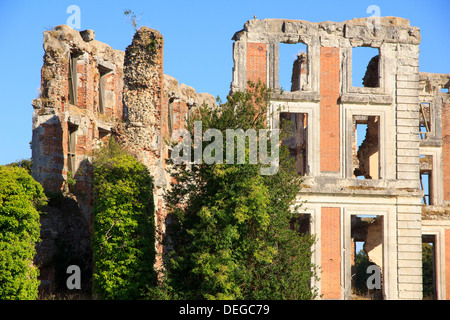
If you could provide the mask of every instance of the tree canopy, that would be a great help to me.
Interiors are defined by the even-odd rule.
[[[46,198],[41,185],[33,179],[26,169],[15,166],[0,166],[0,281],[0,299],[36,299],[38,295],[38,278],[39,270],[33,265],[33,259],[36,253],[35,244],[39,241],[40,233],[40,225],[39,208],[46,204]]]
[[[211,164],[201,163],[174,165],[171,173],[175,180],[167,197],[171,222],[168,227],[167,244],[172,251],[166,260],[165,288],[170,290],[173,297],[193,299],[310,299],[316,297],[316,291],[310,284],[312,278],[316,275],[314,266],[311,262],[311,247],[314,242],[313,235],[299,233],[297,217],[300,213],[295,207],[295,199],[301,187],[301,177],[296,174],[287,149],[280,148],[280,165],[277,173],[272,175],[260,175],[261,163],[249,164],[249,143],[247,139],[245,150],[245,163],[241,164],[224,162]],[[269,93],[265,86],[259,83],[251,84],[248,91],[235,93],[227,98],[227,102],[217,109],[202,107],[189,121],[187,128],[193,135],[194,121],[202,121],[202,131],[212,128],[219,130],[225,135],[227,129],[266,129],[266,116]],[[224,138],[223,145],[226,149]]]
[[[153,180],[145,166],[123,150],[115,140],[111,139],[108,145],[99,150],[93,163],[94,171],[94,206],[93,210],[94,220],[93,252],[94,256],[94,289],[101,299],[140,299],[147,285],[152,285],[155,280],[155,273],[153,267],[155,259],[155,238],[153,188]]]

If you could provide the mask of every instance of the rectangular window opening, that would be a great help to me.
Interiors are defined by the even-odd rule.
[[[99,113],[104,114],[105,112],[106,103],[105,94],[105,86],[106,74],[110,71],[99,67],[99,85],[98,89],[99,97]]]
[[[423,140],[428,138],[431,131],[431,114],[430,103],[420,103],[419,125],[419,140]]]
[[[308,72],[307,63],[307,45],[302,43],[290,44],[280,43],[279,50],[279,83],[281,90],[293,92],[307,89],[307,76]]]
[[[432,194],[432,181],[433,159],[433,155],[420,155],[419,159],[420,173],[420,187],[424,194],[422,200],[422,204],[427,205],[433,205]]]
[[[352,47],[352,87],[380,87],[379,64],[379,48],[365,47]]]
[[[432,204],[431,191],[431,172],[429,171],[421,171],[420,174],[420,186],[421,190],[425,193],[422,199],[422,204],[426,205],[430,205]]]
[[[169,138],[171,138],[174,126],[174,100],[173,98],[169,100],[168,109],[168,132]],[[189,112],[188,115],[189,117]],[[189,120],[188,118],[187,121]]]
[[[422,235],[422,271],[423,293],[423,300],[437,300],[437,292],[436,285],[437,281],[436,260],[436,235]]]
[[[100,140],[104,139],[106,137],[110,134],[110,131],[105,129],[99,128],[98,129],[98,135]]]
[[[449,93],[449,88],[447,87],[443,87],[440,89],[441,93]]]
[[[353,119],[352,152],[353,176],[360,179],[380,179],[380,152],[379,141],[380,123],[379,116],[354,116]]]
[[[81,54],[76,52],[70,52],[69,57],[69,65],[68,72],[69,88],[68,99],[70,104],[75,105],[77,105],[77,98],[78,76],[78,66],[77,68],[79,57],[80,59]]]
[[[79,126],[70,124],[68,126],[68,172],[69,170],[72,174],[72,178],[75,174],[76,167],[76,132]]]
[[[296,174],[305,175],[309,173],[309,169],[307,159],[308,156],[307,151],[308,129],[308,113],[294,113],[286,112],[280,114],[280,128],[284,139],[282,141],[282,146],[286,146],[289,150],[290,156],[293,160]]]
[[[384,217],[381,215],[351,215],[351,243],[352,247],[351,254],[351,299],[362,300],[378,300],[383,299],[382,275],[383,273],[383,233]],[[374,279],[370,283],[379,284],[380,287],[368,288],[367,283],[368,277],[375,273],[369,272],[368,268],[373,265],[378,265],[380,278]]]
[[[311,215],[307,213],[302,213],[291,219],[291,223],[290,223],[292,231],[293,230],[297,230],[299,234],[307,234],[311,235]]]

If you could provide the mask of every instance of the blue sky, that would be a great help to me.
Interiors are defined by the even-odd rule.
[[[72,3],[81,9],[81,30],[94,29],[97,40],[104,42],[116,49],[124,50],[130,43],[134,32],[123,13],[124,9],[129,9],[142,16],[138,23],[159,30],[165,38],[164,57],[164,72],[195,88],[197,92],[207,92],[225,99],[231,81],[232,69],[232,35],[240,30],[245,22],[256,15],[258,19],[271,18],[300,19],[314,22],[325,21],[335,21],[339,22],[357,17],[368,17],[367,9],[369,5],[377,5],[380,9],[381,16],[397,16],[409,19],[411,24],[420,28],[422,39],[420,57],[420,71],[450,73],[449,51],[450,0],[420,1],[416,0],[402,1],[357,0],[347,1],[295,1],[235,0],[205,1],[201,0],[137,1],[95,1],[62,0],[10,1],[0,0],[0,60],[2,64],[0,74],[0,165],[31,157],[30,147],[33,109],[30,102],[37,97],[40,85],[40,72],[43,60],[42,34],[46,29],[65,23],[71,14],[66,11]]]

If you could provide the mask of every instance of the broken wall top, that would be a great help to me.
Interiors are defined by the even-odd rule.
[[[102,42],[95,40],[95,33],[91,30],[85,30],[80,32],[71,28],[66,25],[60,25],[51,30],[44,32],[44,41],[43,43],[44,51],[63,55],[69,53],[69,52],[82,53],[86,52],[94,56],[98,63],[104,65],[110,69],[114,69],[114,66],[122,66],[124,58],[124,51],[114,49]]]
[[[348,38],[351,42],[355,41],[357,46],[374,45],[372,42],[386,42],[412,44],[420,44],[420,29],[417,27],[411,27],[407,19],[395,17],[380,17],[378,21],[372,18],[357,18],[341,22],[311,22],[300,20],[272,19],[253,19],[246,22],[243,29],[235,33],[232,40],[262,41],[267,41],[271,38],[276,37],[280,42],[293,43],[304,42],[306,38],[313,36],[318,36],[327,38],[332,37]],[[374,27],[373,22],[377,22],[377,27]]]
[[[450,88],[450,74],[431,73],[425,72],[420,72],[419,75],[422,93],[433,94],[437,93],[440,94],[441,88]],[[443,93],[445,97],[445,93]]]

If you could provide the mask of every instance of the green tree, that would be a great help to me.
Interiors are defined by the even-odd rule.
[[[176,180],[167,196],[171,223],[168,227],[167,245],[172,249],[166,264],[166,277],[163,287],[170,290],[172,297],[195,299],[312,299],[316,293],[310,286],[310,279],[315,276],[314,267],[311,263],[311,249],[314,239],[308,234],[299,234],[291,207],[300,188],[301,178],[294,173],[292,160],[284,148],[280,153],[281,166],[276,174],[265,176],[260,174],[261,164],[249,164],[249,144],[247,140],[245,151],[246,162],[242,164],[217,163],[210,165],[203,163],[189,166],[182,164],[173,167],[172,175]],[[199,113],[191,118],[187,128],[192,134],[194,121],[200,120],[204,131],[210,128],[219,129],[225,137],[225,129],[264,129],[269,92],[263,84],[250,84],[250,91],[233,93],[219,109],[200,108]]]
[[[141,299],[143,289],[155,282],[155,273],[153,267],[155,259],[155,236],[153,190],[153,182],[148,170],[145,166],[123,150],[114,139],[111,139],[107,147],[103,147],[97,154],[93,163],[94,171],[94,229],[93,244],[94,266],[94,290],[102,299]]]
[[[9,164],[6,166],[19,167],[26,169],[29,174],[32,175],[32,160],[30,159],[22,159],[15,162]]]
[[[432,244],[428,243],[422,243],[422,265],[423,275],[422,273],[423,281],[423,299],[435,299],[434,286],[434,265],[433,267],[434,259],[434,248]]]
[[[361,250],[355,254],[355,273],[353,281],[354,281],[354,290],[356,294],[363,296],[368,293],[368,288],[366,283],[369,276],[371,276],[367,272],[368,267],[374,264],[369,260],[369,259],[366,253],[362,250]]]
[[[42,186],[32,178],[26,169],[13,166],[0,166],[0,299],[37,299],[39,282],[37,278],[40,271],[33,265],[33,259],[36,253],[35,244],[39,241],[40,225],[39,208],[45,204],[46,200]]]

